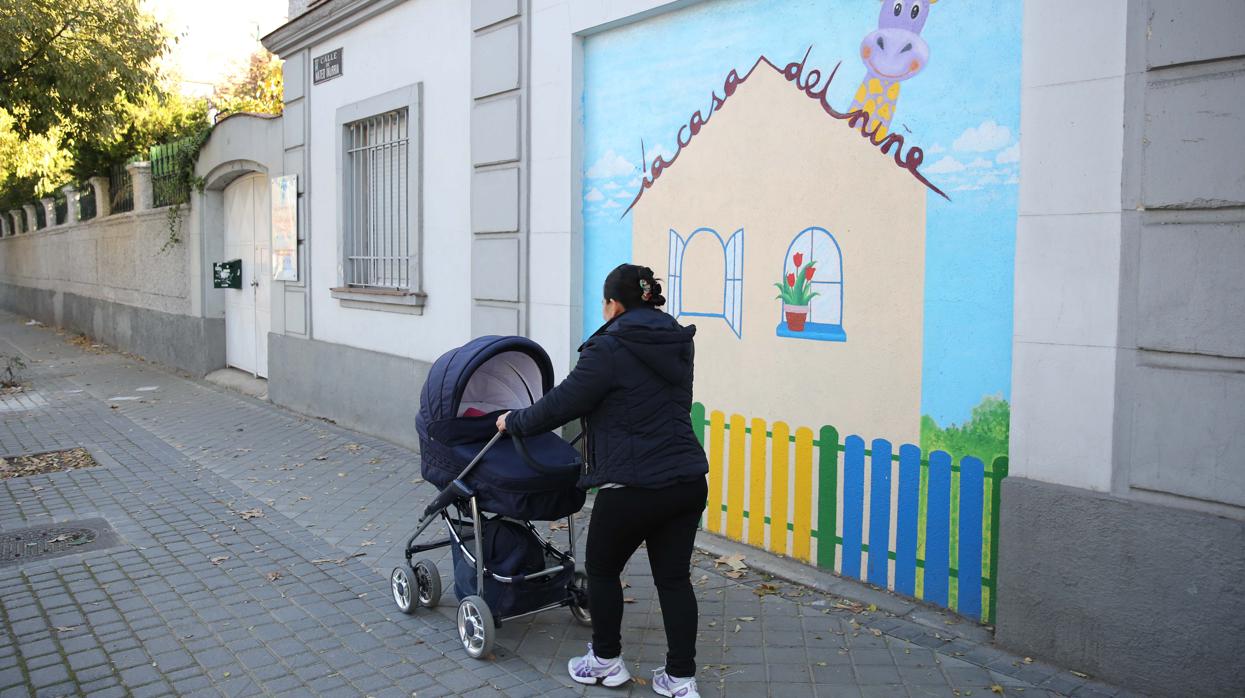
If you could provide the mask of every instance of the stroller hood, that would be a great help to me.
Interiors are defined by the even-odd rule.
[[[553,387],[553,371],[551,362],[544,349],[531,340],[516,336],[485,336],[473,340],[443,355],[433,364],[421,393],[417,430],[421,438],[441,438],[436,425],[463,416],[478,416],[500,411],[528,407]]]

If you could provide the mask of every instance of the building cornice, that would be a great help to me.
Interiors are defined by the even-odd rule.
[[[310,45],[324,41],[400,4],[407,0],[327,0],[312,7],[262,38],[261,42],[270,51],[283,58]]]

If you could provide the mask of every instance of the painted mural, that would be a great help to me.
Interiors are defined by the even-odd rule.
[[[1012,276],[1019,157],[1020,3],[977,0],[712,0],[590,37],[585,41],[584,144],[584,298],[595,302],[608,270],[624,260],[645,264],[666,280],[667,312],[697,327],[696,421],[711,461],[710,502],[705,524],[710,530],[991,621],[999,482],[1006,474],[1011,360]],[[599,326],[595,303],[585,302],[585,334]]]

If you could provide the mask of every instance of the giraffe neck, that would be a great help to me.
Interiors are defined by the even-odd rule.
[[[882,78],[867,75],[856,92],[849,112],[861,110],[870,116],[868,131],[875,134],[875,141],[880,140],[889,132],[900,92],[901,86],[899,81],[887,81]]]

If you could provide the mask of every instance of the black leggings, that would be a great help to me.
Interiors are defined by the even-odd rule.
[[[598,657],[606,659],[621,655],[621,624],[624,604],[620,576],[627,562],[642,542],[646,542],[651,569],[658,592],[668,644],[666,672],[673,677],[692,677],[695,673],[695,647],[698,619],[697,603],[690,579],[690,562],[696,532],[706,503],[707,487],[704,478],[659,489],[621,488],[601,489],[596,496],[588,532],[586,570],[589,577],[589,603],[593,621],[593,650]]]

